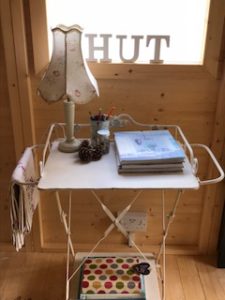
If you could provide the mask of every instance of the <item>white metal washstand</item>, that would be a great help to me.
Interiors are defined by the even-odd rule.
[[[165,125],[145,124],[137,122],[129,114],[121,114],[110,119],[110,128],[121,128],[130,124],[149,129],[167,129],[173,132],[174,136],[180,141],[187,155],[184,164],[183,173],[149,174],[118,174],[113,140],[110,145],[110,151],[98,161],[94,161],[89,164],[81,164],[78,158],[78,154],[73,152],[79,148],[79,140],[74,138],[74,131],[91,125],[89,124],[75,124],[74,119],[74,103],[81,104],[86,103],[98,95],[98,88],[97,83],[88,68],[82,54],[81,43],[82,28],[78,25],[67,27],[61,25],[53,29],[54,47],[52,58],[48,68],[38,90],[44,100],[50,103],[60,100],[64,100],[64,106],[66,123],[56,123],[51,125],[44,148],[40,168],[41,177],[38,183],[38,190],[53,190],[55,193],[59,214],[67,236],[67,259],[66,282],[66,300],[73,299],[70,295],[70,289],[71,283],[84,261],[80,262],[75,270],[70,268],[70,261],[71,255],[75,261],[76,256],[71,237],[71,219],[72,191],[86,189],[90,191],[103,210],[112,222],[90,251],[84,257],[91,256],[102,241],[116,228],[129,240],[129,244],[135,247],[139,256],[146,261],[150,261],[152,270],[146,280],[150,279],[150,284],[155,292],[154,300],[158,300],[160,296],[157,287],[157,280],[153,279],[155,260],[157,267],[162,256],[162,288],[161,299],[165,300],[165,286],[166,282],[165,271],[165,244],[169,229],[175,215],[177,207],[183,191],[187,189],[198,189],[201,185],[214,184],[223,179],[224,173],[212,152],[207,146],[200,144],[189,144],[181,129],[175,125]],[[163,230],[162,241],[157,255],[142,252],[132,237],[121,224],[120,221],[139,198],[143,190],[161,189],[162,209],[162,224]],[[115,189],[130,189],[135,190],[135,195],[127,206],[123,208],[119,215],[115,216],[99,197],[97,191],[102,189],[110,190]],[[218,177],[206,180],[202,180],[197,177],[198,162],[194,155],[192,146],[206,150],[219,173]],[[163,192],[168,189],[178,190],[173,208],[168,218],[165,214],[165,196]],[[69,206],[68,214],[64,212],[59,193],[64,190],[69,190],[68,202]],[[64,133],[63,139],[53,140],[53,134],[59,127]],[[102,171],[96,176],[96,167]],[[147,300],[150,300],[147,293]]]
[[[66,300],[75,299],[70,297],[70,285],[75,276],[84,262],[84,260],[79,264],[75,270],[71,270],[70,265],[70,257],[76,257],[71,238],[71,221],[72,191],[83,189],[89,190],[112,222],[110,226],[105,230],[102,236],[96,243],[87,255],[87,257],[93,256],[95,251],[98,246],[110,233],[116,227],[128,240],[130,245],[136,248],[138,254],[144,261],[149,261],[152,267],[152,260],[156,261],[156,267],[158,267],[162,258],[161,284],[162,282],[161,297],[157,291],[154,299],[161,299],[165,300],[165,289],[166,281],[165,266],[166,262],[165,255],[166,240],[170,226],[175,216],[177,207],[181,198],[182,193],[188,189],[197,189],[202,185],[219,183],[224,177],[224,173],[218,162],[212,152],[207,146],[200,144],[189,144],[180,127],[173,125],[165,125],[145,124],[137,122],[128,114],[121,114],[112,118],[110,122],[112,128],[121,128],[130,124],[136,125],[149,130],[166,129],[170,130],[182,146],[185,151],[186,155],[183,172],[179,173],[143,174],[118,174],[113,140],[111,141],[110,152],[102,157],[99,161],[94,161],[88,164],[83,164],[79,162],[78,154],[72,153],[64,153],[58,150],[58,145],[61,139],[52,141],[52,136],[55,129],[60,128],[64,131],[65,124],[53,124],[50,128],[44,148],[40,169],[41,177],[37,187],[41,190],[54,190],[60,217],[65,229],[67,237],[67,260],[66,283]],[[162,241],[156,256],[150,253],[143,253],[132,237],[121,224],[120,221],[130,209],[140,196],[143,190],[150,190],[155,189],[161,190],[162,214],[162,226],[163,230]],[[131,199],[129,204],[123,209],[119,215],[115,216],[103,202],[98,195],[98,190],[102,189],[110,190],[115,189],[129,189],[136,190],[135,196]],[[192,147],[204,149],[209,155],[219,174],[216,178],[202,180],[197,176],[198,166],[198,161],[194,154]],[[177,190],[177,194],[171,211],[168,216],[165,212],[165,190],[170,189]],[[63,190],[69,190],[69,196],[68,200],[69,206],[68,214],[63,210],[59,193]],[[74,127],[77,130],[90,126],[89,124],[75,124]],[[102,169],[96,177],[96,168]],[[152,273],[156,272],[152,269]]]

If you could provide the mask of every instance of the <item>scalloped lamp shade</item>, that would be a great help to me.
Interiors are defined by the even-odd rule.
[[[60,144],[59,149],[64,152],[72,152],[77,150],[79,145],[78,141],[74,137],[74,122],[75,108],[74,110],[75,103],[80,104],[84,104],[90,101],[94,98],[99,95],[97,82],[91,73],[83,57],[81,45],[82,28],[77,25],[67,27],[63,25],[60,25],[52,29],[53,35],[53,51],[51,61],[45,74],[39,85],[38,90],[39,95],[48,103],[53,103],[60,100],[64,100],[64,110],[66,126],[66,140]]]

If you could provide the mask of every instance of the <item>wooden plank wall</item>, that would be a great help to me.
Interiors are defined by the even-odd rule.
[[[9,97],[7,81],[5,59],[3,43],[2,34],[2,30],[0,30],[0,94],[0,136],[1,140],[0,153],[0,245],[7,246],[11,242],[10,227],[9,202],[9,187],[10,177],[16,161],[15,154],[14,145],[13,132],[9,102]]]
[[[120,80],[120,75],[124,68],[118,65],[115,71],[117,75],[115,79],[112,74],[110,79],[104,79],[97,76],[100,90],[100,97],[89,104],[76,107],[76,121],[81,122],[88,122],[88,111],[96,112],[100,106],[104,110],[108,110],[113,105],[117,106],[116,113],[128,112],[137,120],[145,123],[168,124],[178,124],[183,130],[190,142],[196,142],[210,144],[212,137],[217,95],[218,83],[212,76],[197,67],[172,67],[160,66],[156,68],[156,72],[146,70],[147,66],[139,70],[134,69],[131,76],[129,72]],[[204,189],[202,188],[198,191],[189,191],[185,193],[178,209],[178,213],[168,237],[168,244],[179,245],[185,245],[192,249],[198,246],[199,235],[203,205],[203,199]],[[74,238],[79,247],[86,248],[85,244],[94,243],[96,237],[100,238],[101,229],[106,228],[109,221],[89,192],[84,192],[74,193],[73,212],[75,233]],[[136,235],[136,241],[146,247],[158,244],[162,231],[160,226],[161,212],[160,191],[144,192],[139,201],[134,205],[133,210],[142,211],[147,210],[149,219],[148,232]],[[47,245],[57,242],[63,242],[63,233],[58,220],[57,212],[54,208],[54,196],[50,192],[47,199],[42,202],[42,214],[44,240]],[[41,139],[49,123],[56,121],[63,121],[62,103],[52,106],[53,113],[49,115],[49,106],[36,96],[34,105],[37,140]],[[113,191],[108,194],[104,192],[99,193],[104,203],[110,206],[115,213],[125,206],[132,192],[117,193]],[[104,242],[104,247],[115,248],[125,241],[116,230],[111,237]],[[207,158],[203,153],[198,153],[200,161],[200,175],[203,179],[207,174],[208,163]],[[167,210],[171,209],[175,193],[167,192]],[[148,74],[142,75],[143,70]],[[32,88],[36,88],[38,81]]]
[[[187,66],[108,64],[90,64],[91,69],[99,84],[100,97],[85,105],[76,105],[76,122],[88,122],[88,111],[96,112],[100,107],[107,112],[111,106],[116,106],[116,114],[125,112],[131,114],[136,120],[144,123],[167,124],[176,124],[180,126],[191,143],[202,143],[211,146],[215,130],[215,119],[218,106],[218,93],[221,83],[217,78],[218,67],[214,69],[213,59],[218,64],[220,51],[212,51],[211,36],[216,36],[214,47],[221,49],[222,42],[218,37],[222,38],[223,25],[221,25],[224,14],[216,15],[222,1],[213,1],[214,5],[211,9],[211,28],[208,46],[210,50],[205,63],[210,67],[194,66]],[[201,188],[197,191],[186,191],[178,208],[177,216],[172,224],[168,239],[169,251],[173,253],[189,253],[208,252],[208,240],[212,235],[211,221],[214,206],[220,204],[221,209],[225,191],[221,191],[219,196],[214,196],[211,203],[212,213],[207,213],[205,207],[206,188]],[[39,70],[44,66],[38,64],[37,56],[42,48],[34,49],[32,42],[35,38],[35,31],[32,26],[37,26],[36,21],[40,25],[40,17],[45,25],[43,6],[32,10],[33,4],[36,8],[37,2],[31,0],[23,2],[30,5],[32,13],[25,6],[25,17],[31,21],[26,23],[26,39],[29,52],[26,57],[30,58],[29,65],[29,76],[32,94],[27,96],[31,98],[31,122],[34,129],[32,138],[39,143],[44,141],[49,124],[63,121],[63,110],[62,103],[48,105],[37,96],[36,91],[43,72],[36,73],[32,70]],[[72,223],[74,229],[72,236],[77,250],[88,250],[96,241],[110,222],[89,191],[80,191],[73,194]],[[62,225],[59,220],[53,192],[44,192],[34,224],[34,240],[38,240],[33,249],[45,251],[64,249],[65,238]],[[157,249],[162,233],[162,229],[160,224],[161,214],[160,191],[145,191],[133,207],[133,211],[148,211],[148,232],[136,234],[136,242],[147,251]],[[135,191],[100,191],[99,195],[105,204],[109,206],[115,214],[125,206]],[[127,250],[124,238],[115,230],[109,238],[105,240],[98,250]],[[200,163],[199,177],[207,178],[209,168],[207,155],[202,152],[196,152]],[[166,191],[166,206],[168,213],[173,205],[175,193],[170,191]],[[217,230],[214,235],[218,235],[218,225],[221,220],[213,220],[213,225]],[[216,240],[215,238],[210,249],[215,250]],[[42,52],[40,64],[46,59]],[[207,231],[205,234],[203,224],[208,224]],[[6,228],[3,235],[8,234],[10,228]],[[221,22],[213,22],[216,16]],[[3,94],[7,95],[7,90],[3,90]],[[14,11],[16,1],[11,1],[14,5]],[[34,13],[36,18],[31,18]],[[224,148],[221,144],[220,151]],[[216,60],[213,56],[216,52]],[[102,170],[96,170],[96,174]],[[0,215],[4,212],[0,209]],[[207,70],[212,68],[213,72]]]

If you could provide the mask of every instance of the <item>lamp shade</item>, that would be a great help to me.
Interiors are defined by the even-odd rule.
[[[53,51],[51,60],[47,70],[43,78],[40,83],[38,90],[39,93],[42,98],[49,103],[55,102],[61,100],[66,99],[75,103],[84,104],[88,102],[99,94],[97,83],[90,71],[83,57],[81,46],[82,28],[77,25],[67,27],[63,25],[60,25],[52,29],[53,35]]]

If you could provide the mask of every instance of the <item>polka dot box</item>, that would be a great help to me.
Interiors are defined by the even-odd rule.
[[[80,286],[80,299],[136,299],[145,300],[144,283],[143,276],[136,274],[133,270],[133,266],[140,262],[137,257],[95,257],[86,259],[82,270]]]

